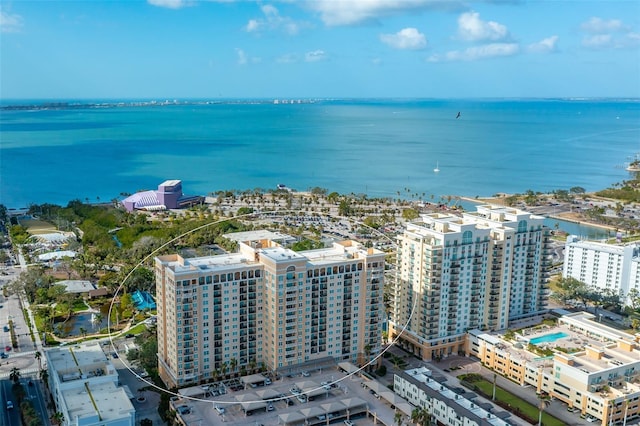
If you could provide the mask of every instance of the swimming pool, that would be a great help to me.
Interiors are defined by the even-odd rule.
[[[570,336],[566,333],[562,332],[555,332],[557,333],[552,333],[537,337],[529,340],[529,344],[537,345],[541,343],[548,343],[553,342],[559,339],[565,338]]]

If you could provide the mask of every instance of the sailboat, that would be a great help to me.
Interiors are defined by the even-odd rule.
[[[436,173],[438,173],[440,171],[439,166],[439,162],[437,162],[436,167],[433,171]]]

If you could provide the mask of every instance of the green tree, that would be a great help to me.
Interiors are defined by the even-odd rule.
[[[40,351],[35,351],[34,356],[37,361],[39,366],[39,370],[43,369],[42,368],[41,359],[42,355]]]
[[[53,424],[60,425],[62,424],[64,420],[64,416],[63,413],[59,412],[55,412],[55,413],[51,415],[50,419]]]
[[[396,412],[394,416],[394,420],[397,426],[401,426],[403,422],[403,416],[402,412]]]
[[[48,388],[48,370],[46,369],[41,369],[39,374],[40,378],[43,382],[45,386],[45,388]]]
[[[542,426],[542,416],[544,411],[548,406],[550,403],[550,397],[545,393],[546,394],[542,394],[538,395],[539,401],[538,407],[539,411],[539,413],[538,426]]]
[[[419,426],[431,426],[431,415],[427,408],[421,408],[417,407],[412,411],[411,416],[411,420]]]
[[[331,192],[331,193],[327,195],[327,200],[328,202],[333,204],[337,204],[340,197],[340,195],[336,192]]]
[[[342,199],[339,204],[338,209],[338,211],[339,215],[344,216],[350,216],[352,213],[352,209],[350,204],[348,200],[344,199]]]
[[[627,301],[632,309],[636,312],[640,307],[640,291],[637,287],[632,287],[627,294]]]
[[[11,381],[13,381],[16,386],[19,382],[21,376],[20,369],[16,367],[13,367],[10,372],[10,373],[9,377]]]
[[[413,220],[419,217],[419,211],[413,208],[406,208],[408,209],[403,209],[402,213],[402,217],[406,220]]]
[[[504,334],[503,338],[506,340],[514,340],[516,336],[514,331],[510,329],[508,329]]]

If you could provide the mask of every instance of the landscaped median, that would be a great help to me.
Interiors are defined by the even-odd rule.
[[[533,424],[538,424],[539,408],[510,393],[504,389],[496,385],[496,397],[494,402],[506,410],[523,419]],[[491,400],[493,393],[493,384],[480,375],[471,373],[473,374],[464,374],[457,376],[462,385],[478,393]],[[564,422],[543,411],[542,420],[543,426],[564,426]]]

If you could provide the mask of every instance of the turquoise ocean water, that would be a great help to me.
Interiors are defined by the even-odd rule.
[[[428,200],[448,195],[485,196],[501,192],[548,191],[580,186],[588,190],[599,190],[629,177],[623,166],[640,151],[640,101],[531,100],[367,101],[360,100],[293,104],[253,103],[185,104],[181,105],[58,109],[2,110],[0,116],[0,202],[13,209],[36,203],[66,204],[70,200],[108,201],[142,189],[153,189],[165,179],[182,179],[185,194],[206,194],[223,189],[270,189],[281,183],[301,191],[317,186],[342,193],[365,193],[372,197],[406,197],[406,188]],[[438,163],[440,173],[432,172]]]

